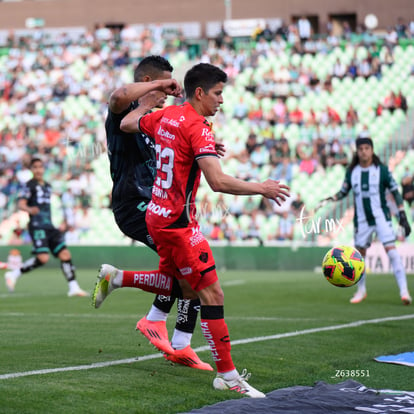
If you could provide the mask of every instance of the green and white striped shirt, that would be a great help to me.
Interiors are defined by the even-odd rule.
[[[387,188],[393,195],[398,206],[402,203],[402,199],[398,190],[398,186],[387,166],[381,164],[377,165],[373,164],[368,167],[364,168],[359,165],[355,166],[352,170],[347,170],[345,178],[340,191],[336,195],[338,200],[344,198],[352,188],[354,195],[354,206],[355,210],[354,221],[355,228],[359,223],[366,222],[370,225],[375,225],[378,219],[391,220],[391,214],[386,199],[386,194]]]

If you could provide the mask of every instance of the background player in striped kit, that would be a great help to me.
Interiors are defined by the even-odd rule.
[[[357,150],[346,172],[345,178],[340,191],[333,196],[325,199],[329,201],[338,201],[346,196],[352,188],[354,195],[354,206],[355,210],[354,221],[355,232],[354,237],[355,247],[365,256],[374,232],[383,245],[389,258],[399,289],[400,296],[403,304],[409,305],[412,301],[407,285],[406,273],[400,256],[395,247],[395,234],[392,224],[390,211],[386,201],[386,190],[390,191],[394,198],[398,208],[399,223],[405,231],[405,238],[409,236],[411,229],[404,210],[403,200],[398,189],[398,186],[387,166],[383,164],[374,152],[372,138],[365,137],[356,139]],[[359,303],[367,297],[365,273],[357,285],[357,291],[350,301],[352,303]]]

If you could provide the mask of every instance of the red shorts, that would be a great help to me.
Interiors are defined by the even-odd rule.
[[[178,279],[186,279],[194,290],[198,292],[218,281],[214,258],[210,246],[197,226],[192,227],[173,229],[161,229],[148,226],[148,230],[157,248],[157,252],[160,257],[159,268],[160,272],[173,275]]]

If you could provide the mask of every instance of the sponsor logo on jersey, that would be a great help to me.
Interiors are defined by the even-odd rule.
[[[160,137],[165,138],[171,140],[175,140],[175,135],[170,133],[170,132],[164,129],[160,126],[158,132],[157,132]]]
[[[162,207],[156,204],[151,201],[148,206],[148,210],[154,214],[155,214],[161,217],[162,216],[166,218],[170,216],[172,210],[170,209],[167,210],[165,207]]]
[[[214,144],[210,144],[204,147],[199,149],[199,153],[204,153],[211,152],[215,151],[215,147]]]
[[[161,189],[161,188],[155,185],[154,185],[152,189],[152,193],[159,198],[163,199],[167,199],[168,196],[166,191]]]
[[[209,344],[212,355],[214,361],[219,361],[221,360],[218,353],[213,337],[208,325],[208,322],[201,322],[201,328],[204,336],[208,343]]]
[[[162,123],[176,127],[180,127],[180,122],[174,119],[170,119],[166,117],[163,117],[160,122],[161,123]]]
[[[203,242],[205,239],[203,235],[199,230],[199,228],[192,228],[192,235],[189,240],[192,247],[193,247]]]
[[[147,203],[144,201],[143,201],[139,203],[137,207],[137,209],[143,212],[146,211],[147,207]]]
[[[206,138],[205,139],[205,140],[211,142],[215,142],[214,134],[213,133],[210,129],[211,128],[204,128],[203,127],[201,136]]]
[[[190,267],[187,267],[179,269],[181,274],[184,275],[182,276],[188,275],[192,273],[192,268]]]
[[[134,273],[134,284],[147,285],[145,286],[154,287],[158,289],[162,289],[171,290],[171,278],[157,272],[153,273]]]
[[[201,252],[200,257],[199,255],[199,260],[204,263],[207,263],[208,259],[208,253],[206,252]]]

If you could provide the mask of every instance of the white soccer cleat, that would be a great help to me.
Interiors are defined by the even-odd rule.
[[[402,303],[405,305],[410,305],[412,303],[412,299],[409,293],[406,294],[401,296]]]
[[[88,292],[85,291],[78,286],[78,287],[73,288],[69,289],[68,293],[68,297],[88,297],[90,296]]]
[[[93,293],[92,303],[95,308],[99,308],[108,295],[113,291],[115,287],[113,286],[112,281],[117,275],[120,270],[113,266],[108,264],[103,264],[100,269]]]
[[[350,303],[355,304],[359,303],[366,299],[367,295],[366,291],[364,290],[357,290],[357,291],[354,295],[350,300]]]
[[[213,382],[213,387],[218,390],[227,390],[234,391],[246,396],[253,398],[264,398],[267,396],[247,383],[248,380],[251,374],[249,374],[245,368],[240,376],[234,380],[225,380],[219,373]]]
[[[9,292],[14,292],[17,281],[21,274],[21,273],[20,269],[16,269],[11,271],[6,272],[4,276],[6,285]]]

